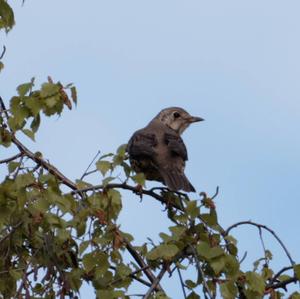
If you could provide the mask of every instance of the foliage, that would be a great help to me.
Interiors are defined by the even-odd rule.
[[[149,287],[148,298],[168,298],[158,281],[167,273],[173,274],[174,270],[182,272],[192,267],[196,268],[198,275],[181,283],[187,298],[199,298],[200,293],[209,298],[215,298],[220,291],[223,298],[261,298],[268,294],[271,298],[282,298],[283,294],[277,290],[283,288],[290,283],[298,280],[300,267],[290,257],[291,265],[276,275],[269,266],[269,262],[272,258],[271,252],[265,249],[265,255],[254,263],[254,270],[242,271],[238,257],[237,241],[228,233],[236,226],[246,224],[257,226],[261,235],[262,228],[268,230],[277,238],[276,234],[265,226],[249,222],[238,223],[225,230],[219,225],[214,198],[202,193],[192,200],[182,193],[172,192],[165,188],[157,188],[149,190],[141,188],[144,181],[143,175],[133,173],[127,161],[126,146],[121,146],[116,153],[103,156],[95,163],[96,169],[91,172],[86,171],[83,178],[96,171],[103,176],[102,185],[93,186],[82,179],[72,182],[62,175],[58,170],[43,159],[41,153],[33,153],[17,139],[16,133],[20,132],[33,139],[34,133],[38,130],[42,114],[49,117],[56,114],[61,115],[64,106],[71,108],[71,102],[65,89],[72,89],[73,102],[76,102],[74,86],[55,83],[50,79],[35,91],[33,80],[17,87],[18,94],[12,98],[8,110],[2,101],[0,144],[3,148],[16,147],[19,152],[15,155],[0,162],[7,173],[0,186],[0,256],[0,292],[5,298],[23,296],[30,298],[76,297],[79,293],[83,281],[91,282],[99,298],[128,298],[127,294],[129,286],[135,283],[141,283]],[[119,229],[118,217],[122,207],[122,196],[119,189],[127,189],[136,194],[137,198],[147,195],[165,204],[167,216],[173,224],[169,228],[169,232],[160,234],[160,244],[148,243],[132,246],[133,238],[130,234]],[[121,168],[124,173],[124,183],[115,183],[116,168],[119,174]],[[129,262],[124,257],[126,250],[133,257]],[[294,268],[294,275],[289,276],[283,273]],[[136,183],[137,187],[127,184],[130,180]],[[291,298],[297,298],[298,293],[294,293]]]
[[[170,191],[160,187],[148,190],[143,187],[145,180],[143,174],[134,174],[127,160],[126,145],[120,146],[116,153],[102,156],[95,163],[95,171],[87,169],[83,176],[75,182],[71,181],[45,159],[40,152],[34,153],[17,139],[17,134],[24,134],[34,140],[43,116],[61,115],[65,106],[71,109],[77,102],[76,89],[72,84],[64,85],[49,78],[38,90],[34,88],[34,79],[17,87],[17,94],[12,97],[7,108],[1,98],[0,129],[0,146],[2,152],[14,151],[14,155],[0,161],[1,173],[6,173],[0,184],[0,290],[1,298],[78,298],[84,281],[92,285],[98,298],[130,298],[129,287],[138,284],[145,285],[146,291],[143,298],[169,298],[160,283],[161,279],[167,275],[173,276],[178,272],[183,298],[215,298],[219,296],[226,299],[237,298],[257,299],[267,296],[272,299],[288,296],[287,287],[300,280],[300,265],[295,263],[285,246],[274,231],[263,225],[248,221],[236,223],[225,230],[219,225],[215,201],[218,191],[212,197],[202,192],[192,199],[183,193]],[[121,231],[118,222],[119,214],[122,209],[122,194],[119,190],[128,190],[134,194],[137,199],[147,196],[162,203],[165,208],[165,213],[172,223],[167,232],[160,233],[160,243],[148,242],[133,245],[134,237],[128,232]],[[237,241],[231,234],[232,229],[242,225],[250,225],[257,228],[264,252],[263,256],[255,262],[253,269],[243,270],[238,255]],[[291,263],[276,273],[270,266],[271,252],[265,248],[262,231],[267,231],[277,240]],[[6,0],[0,0],[0,29],[10,30],[14,23],[13,13]],[[92,173],[96,173],[103,178],[100,185],[93,186],[85,179]],[[288,298],[300,298],[299,292],[294,292]],[[118,182],[120,171],[123,175],[123,183]],[[195,268],[195,272],[188,270]]]

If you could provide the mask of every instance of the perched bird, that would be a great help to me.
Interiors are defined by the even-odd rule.
[[[128,142],[127,150],[132,168],[138,173],[143,172],[147,180],[153,180],[161,182],[173,191],[183,190],[187,192],[195,192],[195,189],[184,174],[185,163],[188,159],[187,150],[185,144],[180,136],[191,123],[203,121],[203,118],[191,116],[188,112],[181,108],[177,107],[171,107],[162,110],[146,127],[135,132]]]

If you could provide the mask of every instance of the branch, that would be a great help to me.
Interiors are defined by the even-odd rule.
[[[145,268],[141,268],[129,274],[128,277],[129,277],[145,285],[146,286],[151,287],[152,284],[148,282],[143,279],[136,276],[136,274],[137,274],[143,271],[148,268],[150,268],[150,266],[146,266]],[[118,283],[118,282],[123,280],[123,278],[119,278],[110,283],[110,285],[112,285]],[[112,267],[112,266],[109,268],[116,270],[116,267]],[[159,288],[155,289],[158,291],[159,291]]]
[[[148,278],[151,281],[152,285],[152,287],[156,279],[154,275],[150,269],[149,270],[146,264],[140,255],[126,239],[124,237],[123,241],[125,242],[126,246],[126,248],[138,264],[142,269],[144,273]],[[159,280],[156,284],[154,289],[152,290],[156,289],[159,291],[163,291],[163,290],[159,284]]]
[[[272,289],[274,290],[279,288],[283,288],[285,289],[288,284],[293,283],[295,283],[300,280],[296,277],[291,277],[293,278],[290,278],[281,282],[276,283],[267,285],[266,288],[266,292],[268,289]]]
[[[3,45],[3,50],[0,56],[0,61],[4,56],[6,51],[6,47],[7,46]]]
[[[292,258],[289,252],[284,244],[274,231],[266,226],[266,225],[259,224],[251,221],[244,221],[233,224],[229,227],[228,228],[225,232],[225,236],[229,234],[229,233],[232,229],[242,225],[251,225],[256,227],[259,229],[263,228],[264,229],[271,233],[281,246],[286,254],[292,266],[295,265],[295,262]]]
[[[205,291],[208,295],[210,299],[213,299],[214,297],[211,293],[209,288],[205,279],[205,276],[203,271],[200,265],[200,262],[198,258],[197,253],[195,249],[192,245],[190,245],[188,246],[192,249],[193,255],[196,261],[196,265],[198,272],[198,274],[201,274],[203,281],[203,287]]]
[[[276,280],[282,273],[286,271],[294,269],[293,268],[293,266],[288,266],[290,267],[285,267],[281,269],[278,273],[276,273],[272,279],[272,282],[276,281]]]
[[[149,299],[151,295],[151,294],[155,289],[158,285],[160,281],[164,275],[167,270],[166,266],[165,268],[164,266],[163,268],[160,272],[159,274],[154,281],[152,285],[148,291],[143,298],[144,299]]]
[[[22,153],[39,165],[41,166],[48,171],[57,178],[65,185],[72,189],[72,190],[76,190],[77,188],[76,184],[74,183],[65,176],[55,167],[51,164],[47,162],[42,158],[36,155],[31,151],[24,145],[13,135],[12,136],[12,142],[17,146],[21,153]]]
[[[187,297],[186,291],[185,290],[185,286],[182,276],[180,269],[177,267],[176,266],[179,277],[182,288],[183,294],[184,295],[184,299],[188,298]]]
[[[175,203],[169,202],[162,196],[158,194],[151,190],[147,190],[145,189],[137,190],[136,186],[131,186],[125,183],[111,183],[113,184],[101,185],[97,185],[85,188],[79,189],[72,191],[72,194],[90,192],[88,191],[93,191],[105,189],[116,189],[114,188],[128,190],[132,191],[136,193],[138,192],[142,194],[148,195],[156,199],[162,203],[167,204],[170,206],[182,211],[184,209]]]
[[[23,156],[23,153],[21,152],[9,158],[2,160],[0,160],[0,164],[8,163],[18,158]]]
[[[11,132],[12,141],[18,148],[22,154],[23,155],[25,155],[36,163],[41,166],[47,170],[52,174],[58,178],[61,182],[73,190],[76,190],[77,188],[76,184],[74,183],[62,174],[59,170],[42,158],[38,156],[31,151],[16,138],[13,132]],[[1,109],[5,114],[8,119],[9,117],[3,100],[0,96],[0,105],[2,109]]]
[[[90,172],[88,172],[88,171],[93,163],[96,159],[100,153],[100,150],[99,150],[94,157],[90,163],[81,177],[80,180],[83,180],[84,177],[89,174],[94,172],[96,171]]]

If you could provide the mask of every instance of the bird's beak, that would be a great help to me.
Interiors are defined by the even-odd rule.
[[[200,117],[190,116],[192,117],[188,118],[189,123],[200,122],[200,121],[204,121],[204,119]]]

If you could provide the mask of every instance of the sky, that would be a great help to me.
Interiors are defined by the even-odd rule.
[[[26,144],[34,150],[38,150],[71,179],[79,178],[97,151],[112,152],[121,144],[126,143],[134,131],[146,125],[162,108],[179,105],[194,115],[205,118],[205,122],[194,124],[182,135],[189,152],[186,174],[196,189],[212,195],[218,185],[221,190],[216,200],[220,222],[224,228],[243,220],[250,220],[267,225],[279,235],[295,260],[300,261],[299,246],[300,242],[298,221],[300,204],[300,141],[299,137],[300,119],[300,38],[299,1],[257,0],[248,1],[158,0],[147,1],[129,0],[125,1],[27,0],[22,7],[21,1],[11,2],[15,10],[16,25],[8,35],[0,34],[0,45],[6,45],[7,51],[3,60],[5,68],[0,75],[1,96],[7,101],[16,93],[16,86],[35,77],[38,84],[46,81],[48,75],[66,84],[73,81],[78,91],[79,107],[59,118],[45,119],[34,143],[26,139]],[[170,224],[160,204],[147,197],[141,203],[129,193],[124,193],[123,208],[119,221],[122,229],[135,235],[137,244],[146,241],[147,236],[158,241],[158,233],[166,230]],[[239,240],[240,256],[247,250],[248,256],[243,264],[250,268],[253,259],[263,256],[256,230],[244,227],[234,230],[233,235]],[[274,268],[279,269],[289,262],[276,242],[266,235],[266,245],[274,254]],[[163,284],[172,298],[178,298],[178,280],[174,279],[172,283],[165,280]],[[87,298],[91,291],[87,286],[82,293],[82,298]]]

